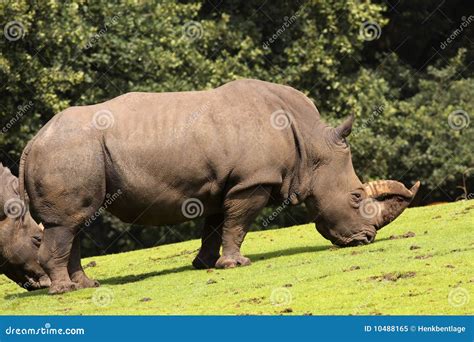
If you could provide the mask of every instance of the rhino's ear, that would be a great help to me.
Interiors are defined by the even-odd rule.
[[[19,196],[19,181],[17,177],[13,176],[11,177],[8,183],[9,188],[10,188],[15,194]]]
[[[338,136],[338,137],[343,138],[345,138],[350,135],[355,117],[354,114],[352,114],[348,117],[335,129]]]

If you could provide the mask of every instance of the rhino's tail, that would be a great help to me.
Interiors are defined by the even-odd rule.
[[[19,195],[22,202],[23,202],[24,208],[20,217],[20,223],[23,227],[24,218],[28,210],[28,206],[29,200],[28,195],[25,188],[25,167],[27,158],[30,151],[33,143],[36,137],[29,141],[23,151],[20,159],[19,168]]]

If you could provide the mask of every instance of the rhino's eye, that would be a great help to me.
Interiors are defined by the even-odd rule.
[[[332,138],[332,143],[339,147],[344,148],[348,148],[349,146],[345,137],[341,137],[336,131],[333,131]]]
[[[362,201],[362,194],[359,192],[352,192],[351,195],[351,201],[353,206],[358,207],[360,202]]]
[[[344,138],[340,139],[339,138],[336,142],[336,145],[341,147],[344,148],[348,148],[349,146],[346,139]]]

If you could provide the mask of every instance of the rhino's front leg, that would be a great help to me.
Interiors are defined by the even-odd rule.
[[[232,268],[238,266],[245,266],[251,264],[250,259],[241,255],[240,248],[251,224],[260,211],[264,208],[268,201],[270,192],[269,186],[259,186],[236,192],[226,198],[224,205],[225,209],[225,216],[223,228],[222,245],[222,256],[216,261],[216,268]]]
[[[203,230],[202,235],[202,242],[200,250],[198,254],[192,263],[195,268],[200,269],[207,269],[215,267],[215,265],[220,256],[220,250],[222,243],[222,230],[224,219],[224,214],[216,214],[205,218]]]

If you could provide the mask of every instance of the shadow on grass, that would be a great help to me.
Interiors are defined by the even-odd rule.
[[[99,280],[100,283],[104,285],[118,285],[132,283],[144,280],[148,278],[159,276],[193,270],[195,269],[190,265],[188,266],[183,266],[164,270],[160,271],[149,272],[140,274],[115,277]]]
[[[195,269],[190,265],[188,266],[184,266],[158,271],[145,273],[137,275],[132,275],[109,278],[100,280],[100,283],[106,285],[117,285],[137,282],[148,278],[158,276],[189,271],[204,271]],[[284,250],[246,255],[255,262],[262,260],[275,258],[283,256],[288,256],[298,254],[323,251],[332,247],[330,246],[310,246],[306,247],[301,247],[291,248]]]
[[[149,272],[140,274],[120,276],[103,279],[99,279],[100,285],[120,285],[138,282],[149,278],[188,271],[204,271],[202,270],[195,270],[191,265],[182,266],[158,271]],[[267,252],[246,255],[254,262],[258,262],[260,260],[266,260],[279,257],[307,253],[320,252],[332,248],[332,245],[324,245],[320,246],[311,246],[290,248],[282,250]],[[4,299],[25,298],[32,297],[47,296],[48,294],[47,289],[46,289],[18,294],[5,295]]]
[[[18,294],[11,294],[4,296],[4,299],[7,300],[13,300],[19,298],[39,297],[44,296],[48,296],[48,289],[41,289],[43,290],[38,290],[30,292],[25,292]]]
[[[306,253],[319,252],[331,249],[333,247],[330,245],[321,245],[319,246],[315,246],[295,247],[276,251],[245,255],[255,262],[259,260],[263,260],[275,258],[285,256],[289,256],[293,255]]]

